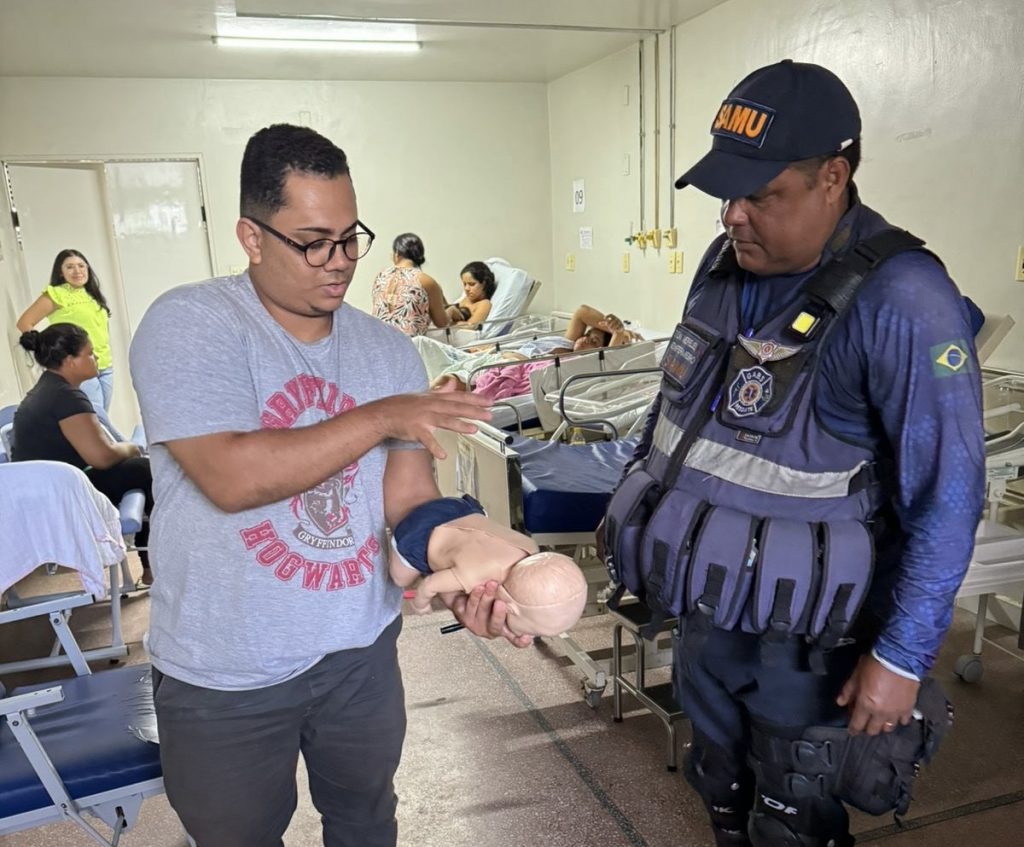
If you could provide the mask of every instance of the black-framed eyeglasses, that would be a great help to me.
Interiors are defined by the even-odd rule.
[[[360,228],[351,234],[337,240],[326,238],[316,240],[306,244],[297,242],[265,223],[251,216],[245,216],[262,229],[303,254],[308,265],[315,268],[323,267],[333,258],[336,248],[340,245],[345,256],[352,261],[356,261],[367,254],[375,238],[375,234],[367,226],[357,219],[355,225]]]

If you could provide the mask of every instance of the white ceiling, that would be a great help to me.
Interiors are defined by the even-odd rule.
[[[258,79],[549,81],[626,47],[649,34],[696,16],[726,0],[236,0],[0,0],[0,76],[127,77]],[[239,52],[215,46],[211,39],[221,25],[252,24],[252,16],[314,16],[303,24],[327,31],[338,19],[412,22],[424,49],[409,55],[345,55],[333,53],[244,50]]]

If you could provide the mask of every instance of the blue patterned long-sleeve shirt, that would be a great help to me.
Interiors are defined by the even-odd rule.
[[[815,409],[821,425],[840,437],[870,446],[883,465],[893,468],[889,506],[878,517],[876,572],[866,605],[883,623],[874,648],[875,655],[894,668],[922,678],[932,666],[951,619],[955,596],[969,565],[984,498],[984,448],[980,380],[969,313],[959,292],[939,261],[923,251],[913,251],[890,258],[864,283],[853,304],[824,346]],[[756,326],[777,310],[794,301],[809,273],[771,277],[748,275],[743,292],[744,317],[749,326]],[[836,229],[855,239],[866,209],[856,201]],[[712,256],[704,257],[686,306],[699,297]],[[655,405],[634,458],[646,456],[659,404]]]

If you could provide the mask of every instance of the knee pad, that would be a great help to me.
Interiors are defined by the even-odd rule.
[[[748,843],[746,837],[747,819],[753,804],[753,775],[745,765],[741,757],[732,756],[729,752],[695,730],[691,747],[686,757],[684,771],[685,778],[701,797],[707,807],[718,846],[734,844],[743,847]]]
[[[753,847],[852,847],[854,840],[849,835],[841,838],[808,835],[797,832],[782,818],[755,811],[750,817],[748,834]]]

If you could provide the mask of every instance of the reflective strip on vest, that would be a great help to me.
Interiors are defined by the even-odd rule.
[[[684,430],[671,421],[667,416],[665,410],[661,410],[652,435],[652,446],[668,457],[672,455],[683,436]]]
[[[688,453],[684,463],[686,467],[709,474],[725,481],[753,490],[787,496],[807,498],[839,498],[848,496],[851,481],[866,463],[862,461],[849,471],[810,472],[797,470],[706,439],[702,438],[696,441]]]

